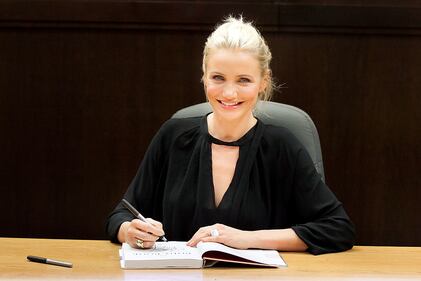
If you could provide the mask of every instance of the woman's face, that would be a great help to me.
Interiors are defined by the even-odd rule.
[[[224,119],[228,121],[243,120],[252,116],[252,112],[257,101],[259,92],[263,91],[266,86],[266,83],[262,76],[258,60],[251,54],[244,51],[225,49],[219,49],[214,51],[208,56],[207,67],[204,81],[206,94],[215,115],[215,117]]]

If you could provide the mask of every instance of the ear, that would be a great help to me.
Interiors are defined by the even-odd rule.
[[[207,80],[205,76],[203,74],[201,81],[203,84],[204,90],[206,94],[207,88]]]
[[[260,93],[264,92],[267,87],[269,83],[270,77],[270,70],[266,71],[265,72],[265,73],[262,78],[259,89],[259,93]]]
[[[210,101],[208,100],[207,91],[207,80],[204,74],[201,79],[202,84],[203,82],[203,87],[206,100],[206,101]]]

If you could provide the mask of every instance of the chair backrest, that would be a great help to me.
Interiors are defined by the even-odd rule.
[[[280,103],[263,101],[258,103],[255,113],[255,116],[260,119],[263,123],[278,126],[284,127],[290,130],[303,145],[307,150],[311,157],[317,170],[325,182],[325,179],[321,149],[319,137],[317,130],[312,120],[308,114],[299,108],[293,106]],[[203,116],[212,111],[210,104],[206,102],[187,107],[180,110],[175,113],[171,118],[183,118]]]

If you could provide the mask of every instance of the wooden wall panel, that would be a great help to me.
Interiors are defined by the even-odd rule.
[[[151,138],[162,123],[181,107],[205,101],[201,82],[201,55],[204,41],[214,25],[223,15],[242,12],[246,18],[256,20],[270,46],[274,57],[273,71],[280,84],[286,83],[274,100],[295,105],[307,111],[313,118],[319,130],[323,151],[327,181],[343,203],[356,224],[359,244],[372,245],[421,245],[421,222],[416,215],[420,213],[421,183],[419,175],[421,134],[420,127],[421,81],[418,77],[421,72],[421,5],[414,1],[327,1],[243,1],[239,4],[226,1],[58,1],[48,0],[30,2],[5,0],[0,3],[0,148],[1,203],[0,236],[70,238],[105,238],[104,223],[106,216],[121,197],[134,174]]]
[[[285,82],[285,87],[277,97],[279,101],[296,105],[304,109],[311,115],[318,127],[322,145],[327,182],[345,204],[357,227],[359,244],[417,244],[421,231],[417,216],[421,211],[418,201],[421,196],[421,180],[417,175],[419,170],[421,134],[419,124],[421,120],[419,109],[421,102],[417,96],[421,83],[418,77],[421,70],[421,38],[410,36],[347,35],[343,36],[328,34],[282,34],[269,37],[274,53],[274,71],[281,82]]]
[[[201,42],[205,39],[203,35],[175,32],[155,34],[147,31],[105,31],[95,32],[79,30],[53,31],[43,30],[23,30],[2,32],[5,67],[2,72],[1,84],[7,89],[2,91],[1,104],[2,119],[0,124],[5,135],[0,142],[3,149],[1,169],[6,194],[5,198],[16,197],[8,204],[1,204],[5,212],[12,206],[11,215],[4,218],[10,228],[2,228],[2,235],[72,237],[104,237],[103,226],[105,218],[129,183],[150,140],[160,125],[178,108],[204,100],[200,78]],[[186,58],[195,62],[186,64]],[[17,222],[16,217],[23,218]]]

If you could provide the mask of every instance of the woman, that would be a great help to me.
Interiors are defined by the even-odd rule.
[[[284,128],[266,125],[254,117],[253,112],[258,100],[268,100],[273,87],[270,66],[271,54],[263,38],[251,24],[230,17],[209,36],[205,46],[203,60],[203,80],[205,92],[213,112],[204,117],[167,120],[151,142],[136,176],[124,196],[129,201],[146,216],[155,218],[145,222],[135,219],[120,203],[108,218],[107,229],[112,241],[129,243],[133,247],[151,248],[160,236],[164,234],[163,225],[170,240],[188,241],[188,245],[194,246],[200,241],[210,241],[222,243],[232,247],[272,249],[284,251],[307,251],[316,254],[346,250],[352,247],[355,235],[353,226],[341,204],[323,182],[307,152],[291,133]]]

